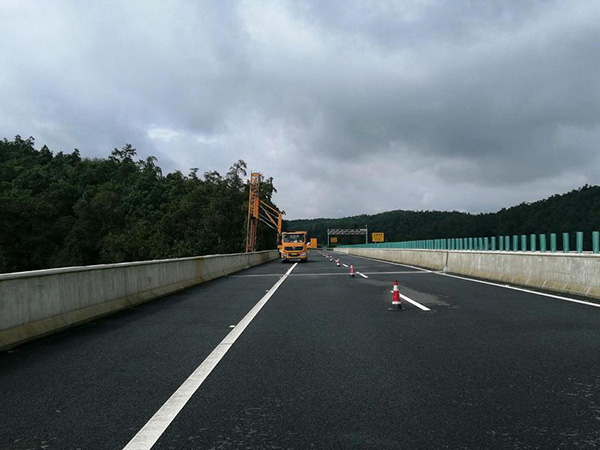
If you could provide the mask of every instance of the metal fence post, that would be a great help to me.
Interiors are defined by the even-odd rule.
[[[512,250],[514,251],[518,251],[518,235],[513,235],[513,246]]]
[[[510,236],[506,235],[508,236],[505,236],[505,251],[510,251]]]
[[[542,234],[539,236],[540,242],[540,252],[546,252],[547,250],[546,246],[547,242],[547,239],[546,234]]]
[[[504,236],[499,236],[499,249],[500,251],[504,251]]]
[[[527,237],[526,235],[522,235],[521,238],[521,251],[525,252],[526,250],[527,252]]]
[[[583,251],[583,232],[576,232],[576,249],[577,253],[582,253]]]
[[[595,230],[592,234],[592,241],[593,253],[600,253],[600,232]]]
[[[563,240],[562,238],[563,244],[563,251],[564,253],[568,253],[569,251],[569,233],[563,233]]]
[[[550,244],[551,252],[556,252],[557,250],[557,237],[556,233],[550,233]]]
[[[497,237],[493,236],[491,238],[491,249],[492,251],[496,251],[496,238]]]
[[[536,235],[535,234],[531,234],[530,237],[530,251],[535,252],[537,251]]]

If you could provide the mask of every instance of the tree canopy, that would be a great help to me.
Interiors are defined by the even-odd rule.
[[[210,170],[200,177],[195,167],[187,176],[178,171],[164,175],[155,158],[137,159],[137,151],[129,143],[121,149],[114,149],[108,158],[82,158],[77,148],[71,153],[53,152],[45,146],[38,150],[34,149],[34,139],[16,136],[13,141],[0,140],[0,273],[57,267],[241,252],[244,248],[248,195],[246,163],[241,160],[234,163],[225,175]],[[275,232],[266,227],[259,227],[258,249],[270,249],[276,246]],[[272,194],[276,191],[271,177],[261,183],[261,199],[272,204]]]
[[[310,236],[318,238],[320,243],[327,243],[327,228],[364,228],[367,224],[370,232],[385,232],[386,242],[393,242],[426,239],[497,236],[502,235],[555,233],[583,231],[588,237],[591,232],[600,230],[600,186],[584,186],[565,194],[554,195],[549,198],[531,203],[525,203],[493,213],[472,214],[454,211],[410,211],[396,210],[373,215],[362,215],[337,219],[329,219],[293,220],[286,223],[289,228],[308,231]],[[339,237],[339,244],[351,244],[364,243],[364,237],[352,237]],[[590,244],[586,239],[585,244],[587,250]]]

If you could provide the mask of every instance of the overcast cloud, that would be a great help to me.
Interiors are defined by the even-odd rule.
[[[107,156],[113,148],[132,143],[142,157],[154,154],[163,170],[225,171],[233,162],[243,158],[251,169],[273,177],[278,193],[274,201],[293,218],[336,217],[398,209],[489,211],[600,182],[600,1],[542,1],[405,0],[393,1],[151,1],[1,0],[0,11],[0,137],[34,136],[38,147],[46,143],[53,150],[71,151],[77,147],[84,156]]]

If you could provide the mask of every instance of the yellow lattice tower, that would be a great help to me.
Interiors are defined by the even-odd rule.
[[[249,186],[249,196],[248,209],[247,228],[245,252],[252,252],[256,251],[257,239],[257,230],[259,218],[260,196],[260,184],[261,174],[253,172],[252,171]]]

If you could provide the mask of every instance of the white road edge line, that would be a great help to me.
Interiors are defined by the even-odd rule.
[[[356,272],[356,273],[364,278],[369,278],[368,276],[360,272]]]
[[[347,273],[343,272],[323,272],[321,273],[293,273],[288,276],[291,277],[305,277],[328,276],[347,276]],[[390,271],[388,272],[369,272],[361,273],[368,276],[371,275],[399,274],[404,275],[420,275],[430,273],[442,273],[440,272],[431,272],[409,271]],[[246,278],[269,277],[280,277],[283,275],[282,274],[272,274],[250,275],[229,275],[230,278]]]
[[[434,271],[420,268],[413,266],[387,261],[377,259],[351,255],[360,258],[373,260],[393,265],[397,265],[409,267],[421,270],[425,272],[464,280],[504,288],[533,294],[561,300],[585,305],[600,308],[600,304],[596,303],[588,302],[567,297],[545,293],[528,289],[491,282],[450,274],[439,271]]]
[[[478,283],[485,284],[508,289],[529,293],[571,302],[600,308],[600,304],[596,303],[588,302],[567,297],[545,293],[528,289],[486,281],[474,279],[466,277],[444,273],[438,273],[437,274],[444,276],[455,278]]]
[[[410,303],[424,311],[431,311],[430,309],[423,305],[415,301],[408,297],[403,294],[400,294],[400,297],[404,300]]]
[[[379,262],[406,267],[429,273],[432,273],[433,271],[428,269],[424,269],[419,267],[405,264],[398,263],[382,260],[374,258],[360,256],[356,255],[352,255],[348,254],[348,256],[360,258]]]
[[[197,368],[189,377],[130,441],[122,450],[150,450],[186,404],[207,378],[212,371],[258,313],[299,263],[295,263],[260,300]]]
[[[347,268],[349,266],[346,264],[342,263],[343,266]]]
[[[406,274],[415,275],[419,274],[440,273],[444,273],[439,271],[432,272],[410,271],[391,271],[389,272],[366,272],[366,274],[371,275],[392,274]]]

